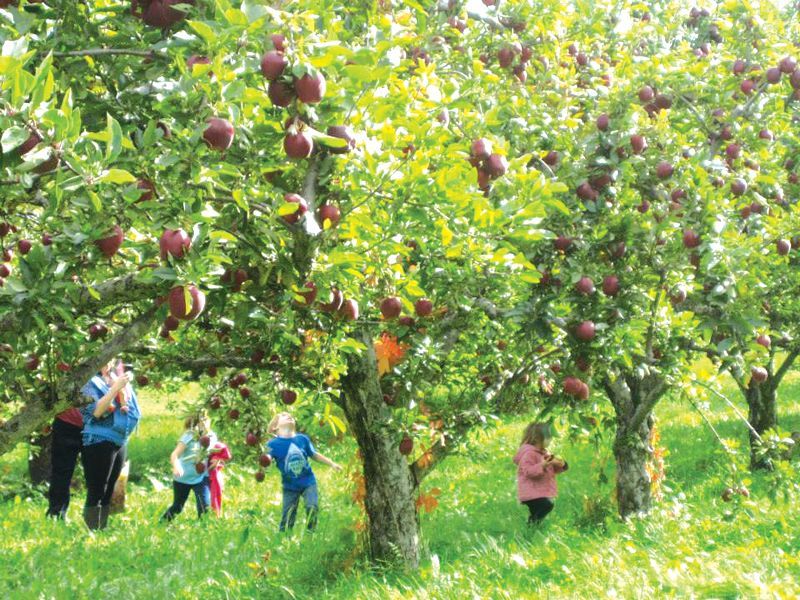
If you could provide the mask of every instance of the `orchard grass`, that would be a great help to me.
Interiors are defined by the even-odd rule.
[[[234,462],[228,472],[224,519],[196,520],[192,500],[173,524],[167,527],[157,520],[172,499],[167,458],[181,429],[181,420],[168,414],[174,398],[149,392],[141,399],[148,417],[131,443],[132,469],[126,514],[113,517],[109,530],[95,535],[87,533],[80,519],[81,492],[73,499],[67,524],[44,520],[45,500],[37,491],[10,497],[7,488],[22,480],[24,454],[17,449],[0,473],[7,500],[1,503],[0,598],[247,598],[597,598],[604,597],[793,598],[800,592],[800,498],[795,492],[797,472],[785,462],[777,473],[750,475],[745,468],[748,450],[745,429],[729,406],[718,397],[699,407],[731,448],[738,470],[732,475],[730,454],[724,451],[696,408],[671,398],[658,407],[657,417],[666,468],[663,496],[648,518],[622,523],[615,516],[613,501],[613,466],[608,435],[598,443],[587,437],[569,440],[562,427],[553,449],[569,460],[570,470],[562,476],[556,509],[538,530],[526,527],[526,511],[515,500],[515,473],[511,460],[527,417],[519,417],[475,435],[469,452],[452,458],[423,483],[424,493],[439,488],[438,507],[421,515],[424,558],[420,573],[412,575],[370,567],[365,560],[360,510],[352,501],[355,446],[346,441],[319,440],[324,452],[348,467],[342,475],[317,465],[323,511],[317,533],[305,534],[299,527],[292,536],[279,535],[280,487],[277,471],[270,469],[265,484],[256,484],[251,471]],[[800,429],[800,374],[791,374],[780,391],[780,426],[787,431]],[[725,486],[743,483],[750,489],[750,499],[738,495],[728,504],[719,497]],[[727,385],[722,391],[742,409],[734,387]]]

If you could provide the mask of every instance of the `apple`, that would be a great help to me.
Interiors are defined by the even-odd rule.
[[[229,386],[232,388],[237,388],[247,382],[247,376],[243,373],[239,373],[229,379]]]
[[[564,236],[558,236],[554,241],[554,247],[558,250],[562,252],[566,252],[570,248],[572,244],[572,239],[568,237]]]
[[[746,69],[746,65],[745,61],[741,59],[737,59],[734,63],[732,69],[733,73],[737,75],[744,73]]]
[[[389,297],[382,300],[380,304],[380,311],[385,319],[389,320],[398,317],[402,310],[402,305],[400,300],[396,297]]]
[[[213,378],[217,376],[218,372],[218,370],[216,366],[209,366],[207,369],[207,375]]]
[[[45,233],[45,234],[42,235],[41,241],[43,246],[48,246],[52,245],[53,241],[53,239],[51,235]]]
[[[662,161],[657,164],[656,171],[657,176],[661,179],[665,179],[671,177],[674,171],[673,167],[668,161]]]
[[[585,382],[581,382],[581,387],[577,396],[578,399],[583,400],[588,400],[590,393],[590,389]]]
[[[508,163],[506,158],[496,153],[489,156],[485,164],[485,169],[492,179],[497,178],[505,174],[508,168]]]
[[[137,182],[136,188],[141,191],[140,198],[135,202],[144,202],[152,200],[155,195],[156,190],[153,182],[147,179],[139,179]]]
[[[165,319],[163,323],[163,328],[168,331],[173,331],[177,329],[179,325],[179,320],[172,315],[168,315]]]
[[[288,389],[283,389],[280,393],[281,399],[284,404],[288,405],[292,405],[297,399],[297,394],[295,391]]]
[[[279,51],[283,53],[286,49],[285,42],[286,37],[282,34],[272,34],[270,38],[274,48]]]
[[[10,276],[11,272],[11,265],[4,263],[0,263],[0,278],[6,278]]]
[[[283,54],[283,53],[276,50],[265,52],[261,60],[261,70],[262,74],[267,80],[272,81],[277,80],[284,72],[288,65],[288,61]]]
[[[593,201],[597,199],[599,194],[591,185],[588,181],[583,181],[576,189],[576,193],[579,198],[583,200],[589,201]]]
[[[168,300],[171,314],[179,320],[193,320],[203,312],[205,305],[205,294],[192,284],[185,286],[178,286],[173,288],[169,293]],[[187,292],[192,306],[187,306],[186,300]]]
[[[172,7],[178,4],[193,4],[195,0],[150,0],[141,17],[144,22],[152,27],[167,28],[185,18],[186,13]]]
[[[195,469],[197,473],[197,474],[201,474],[205,472],[206,470],[206,466],[204,462],[200,461],[199,461],[195,463]]]
[[[771,141],[774,139],[774,135],[770,130],[766,129],[763,129],[759,131],[759,138],[764,140]]]
[[[401,316],[398,320],[399,325],[406,327],[414,327],[416,321],[412,318],[414,317],[406,316]]]
[[[270,455],[266,454],[261,454],[259,458],[259,464],[263,467],[268,467],[271,465],[272,461]]]
[[[630,143],[634,154],[639,155],[643,153],[647,148],[647,142],[645,138],[640,135],[637,134],[630,136]]]
[[[687,298],[687,294],[686,290],[682,288],[677,288],[670,296],[670,301],[674,307],[684,302]]]
[[[211,60],[206,56],[192,55],[186,60],[186,65],[190,73],[191,73],[195,64],[211,64]],[[209,71],[208,76],[213,75]]]
[[[744,486],[740,486],[734,491],[740,495],[746,498],[749,498],[750,494],[749,490]]]
[[[785,56],[779,63],[779,68],[782,73],[788,74],[792,74],[797,68],[797,62],[794,58],[790,56]]]
[[[246,436],[246,444],[249,446],[254,446],[258,444],[259,440],[258,436],[254,433],[252,432],[248,432]]]
[[[756,339],[756,343],[768,349],[771,347],[771,339],[769,335],[765,334],[759,334]]]
[[[331,288],[329,296],[329,302],[319,304],[320,310],[331,313],[338,311],[342,306],[344,299],[342,292],[336,288]]]
[[[326,89],[326,81],[320,73],[311,74],[307,73],[295,81],[294,88],[298,98],[303,102],[307,104],[314,104],[319,103],[324,96]]]
[[[415,312],[418,317],[425,317],[429,316],[432,312],[433,308],[433,303],[428,299],[421,299],[415,302]]]
[[[347,146],[339,148],[329,148],[329,151],[334,154],[344,154],[348,153],[354,149],[356,145],[355,135],[350,127],[342,125],[335,125],[327,127],[327,135],[345,140]]]
[[[264,350],[256,349],[251,353],[250,360],[252,364],[257,365],[262,363],[265,356]]]
[[[219,396],[215,396],[211,398],[210,404],[210,408],[217,410],[221,407],[221,400]]]
[[[579,293],[584,295],[588,295],[594,293],[595,289],[592,279],[586,276],[582,276],[576,283],[575,286],[575,290]]]
[[[162,260],[166,260],[169,254],[176,259],[181,259],[187,254],[191,247],[191,239],[187,233],[182,229],[168,230],[163,231],[159,241],[160,255]]]
[[[554,151],[549,151],[542,160],[546,164],[551,167],[555,166],[559,162],[560,156],[558,152]]]
[[[117,252],[121,246],[124,238],[124,233],[119,225],[115,225],[111,234],[106,237],[96,240],[95,243],[98,247],[103,255],[109,258],[113,257]]]
[[[604,277],[602,285],[602,290],[605,295],[610,297],[614,296],[618,293],[620,288],[619,281],[618,277],[614,275],[609,275]]]
[[[383,394],[383,400],[386,405],[390,406],[394,406],[396,401],[394,397],[392,395],[388,394]]]
[[[501,68],[508,68],[512,63],[515,55],[514,50],[510,47],[507,46],[500,49],[497,54],[498,62]]]
[[[260,483],[264,481],[265,478],[265,474],[262,470],[258,470],[254,475],[255,480]]]
[[[651,86],[646,85],[639,89],[638,96],[639,100],[644,103],[649,103],[654,99],[655,95],[654,91]]]
[[[471,143],[471,155],[473,158],[481,161],[489,159],[493,149],[491,141],[485,138],[478,138]]]
[[[7,236],[11,230],[11,226],[9,223],[5,222],[0,222],[0,238]]]
[[[582,388],[583,382],[579,379],[575,377],[570,376],[565,378],[562,385],[563,387],[563,391],[567,394],[576,397],[580,395]]]
[[[310,134],[304,131],[298,131],[295,133],[287,133],[284,139],[283,146],[288,157],[294,159],[299,159],[308,158],[311,154],[313,150],[313,140]]]
[[[62,361],[62,362],[57,363],[56,367],[60,372],[64,372],[65,373],[70,371],[71,370],[71,366],[69,364]]]
[[[735,196],[742,196],[747,190],[748,185],[744,180],[740,178],[735,178],[731,183],[731,193]]]
[[[344,301],[339,311],[339,315],[346,321],[354,321],[358,319],[359,315],[359,307],[357,301],[352,299],[349,299]]]
[[[318,291],[315,283],[310,281],[309,281],[304,284],[302,289],[306,291],[298,291],[297,295],[303,298],[303,301],[296,301],[299,305],[304,306],[311,306],[315,300],[317,296]]]
[[[296,203],[298,206],[296,210],[292,213],[282,215],[283,220],[290,224],[294,224],[308,211],[308,206],[304,198],[302,198],[299,194],[291,193],[284,194],[284,203]]]
[[[249,388],[245,386],[241,386],[239,389],[239,393],[242,398],[245,399],[249,398],[251,394],[251,392]]]
[[[682,239],[684,247],[689,248],[694,248],[699,246],[701,242],[700,235],[691,229],[685,229],[683,233],[683,237]]]
[[[399,451],[402,455],[406,456],[410,455],[413,449],[413,441],[409,436],[404,436],[399,445]]]
[[[267,92],[269,98],[274,105],[280,107],[288,107],[295,98],[294,89],[282,81],[280,80],[270,81]]]
[[[788,254],[791,249],[791,242],[787,239],[780,239],[776,241],[776,249],[778,254],[783,256]]]
[[[781,79],[782,75],[780,68],[776,67],[772,67],[766,71],[766,76],[767,82],[774,85],[779,83]]]
[[[143,374],[141,374],[136,377],[136,382],[138,386],[143,387],[148,385],[149,383],[149,377]]]
[[[596,121],[596,125],[597,129],[604,132],[608,130],[610,122],[609,116],[607,114],[603,114],[598,117]]]
[[[324,204],[317,209],[317,221],[324,230],[326,222],[328,223],[330,228],[335,227],[339,222],[341,217],[339,208],[337,206],[329,204]]]
[[[672,101],[670,97],[663,94],[657,94],[654,100],[654,103],[657,109],[666,110],[672,107]]]
[[[732,499],[735,493],[733,489],[729,487],[722,491],[721,498],[724,502],[730,502]]]
[[[88,329],[88,333],[91,340],[95,340],[104,337],[108,334],[108,328],[102,324],[96,323],[91,325]]]
[[[231,146],[234,136],[235,131],[233,125],[225,119],[214,117],[207,120],[207,127],[203,134],[204,141],[212,148],[219,151],[223,151],[227,149]]]
[[[204,435],[199,438],[199,442],[201,446],[201,447],[206,448],[210,447],[211,439],[209,435]]]
[[[38,134],[34,132],[30,132],[29,136],[25,142],[19,146],[17,150],[20,155],[25,155],[36,147],[42,140]]]
[[[753,80],[748,79],[743,81],[740,85],[740,90],[746,95],[751,94],[755,88],[756,84]]]
[[[595,323],[589,320],[587,320],[580,323],[575,329],[575,335],[579,340],[587,342],[592,340],[595,336],[596,332]]]
[[[239,418],[240,414],[239,410],[234,408],[230,410],[229,409],[228,415],[231,420],[236,420]]]
[[[740,157],[741,152],[741,148],[737,143],[732,143],[727,146],[725,150],[727,158],[731,160],[734,160]]]
[[[23,239],[18,241],[17,248],[21,255],[27,255],[30,251],[32,247],[32,243],[27,239]]]
[[[751,369],[751,376],[753,381],[757,383],[761,383],[765,382],[768,378],[768,372],[765,368],[761,367],[753,366]]]
[[[35,371],[38,367],[40,362],[38,356],[34,354],[31,354],[25,364],[25,368],[30,371]]]
[[[486,169],[482,167],[478,167],[476,170],[477,174],[477,184],[479,189],[485,191],[490,189],[491,176]]]

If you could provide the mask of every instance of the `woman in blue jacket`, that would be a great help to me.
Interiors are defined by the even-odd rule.
[[[140,415],[136,394],[130,384],[130,373],[115,374],[111,371],[115,361],[111,361],[80,390],[91,402],[84,410],[84,421],[82,463],[86,482],[87,496],[83,516],[88,529],[104,529],[107,523],[113,490],[126,459],[127,451],[126,444],[130,435],[137,427]]]

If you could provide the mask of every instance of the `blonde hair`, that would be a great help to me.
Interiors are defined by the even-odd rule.
[[[276,434],[278,429],[278,422],[282,416],[287,416],[293,419],[293,416],[288,412],[280,412],[275,415],[271,420],[268,426],[268,432],[271,434]]]
[[[198,412],[191,414],[185,418],[184,422],[184,426],[186,430],[198,429],[202,425],[205,430],[205,424],[209,422],[209,418],[207,413],[203,410],[198,411]]]
[[[532,422],[526,428],[524,432],[521,444],[528,444],[536,446],[540,446],[544,444],[545,440],[548,440],[552,437],[548,423]]]

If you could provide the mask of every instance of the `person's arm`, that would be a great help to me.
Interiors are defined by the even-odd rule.
[[[558,474],[568,470],[569,466],[566,460],[562,458],[558,457],[552,460],[551,465],[554,473]]]
[[[533,479],[537,479],[543,476],[547,468],[551,464],[548,460],[541,458],[539,454],[533,451],[527,451],[522,457],[519,463],[519,469],[524,476]]]
[[[182,442],[178,442],[178,443],[173,451],[170,456],[170,462],[172,466],[173,470],[173,474],[175,477],[179,477],[183,476],[184,472],[181,464],[179,458],[183,453],[186,447],[186,445]]]
[[[129,383],[129,374],[124,374],[115,380],[112,384],[109,390],[97,403],[92,413],[94,418],[97,419],[101,418],[108,410],[111,404],[116,397],[117,393]]]
[[[325,464],[336,470],[342,470],[342,466],[335,462],[318,452],[316,452],[310,457],[316,461]]]

